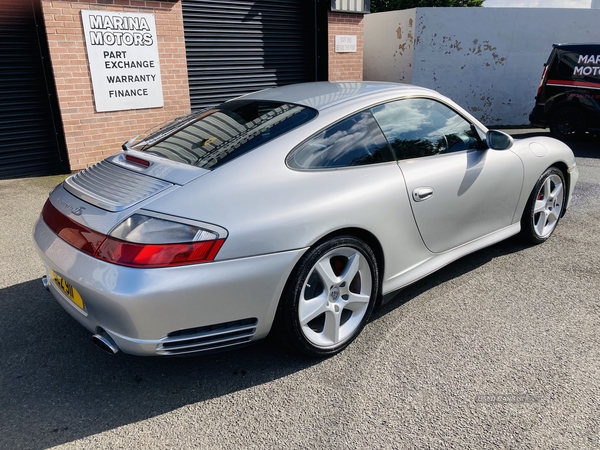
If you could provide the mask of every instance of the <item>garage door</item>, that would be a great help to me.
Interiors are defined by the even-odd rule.
[[[63,173],[68,169],[61,130],[55,93],[49,69],[45,64],[50,60],[43,50],[48,48],[43,35],[42,22],[36,15],[39,11],[37,0],[2,0],[2,7],[0,13],[0,179],[6,178]]]
[[[234,97],[266,88],[301,82],[316,80],[315,67],[316,54],[315,45],[315,0],[265,0],[243,1],[207,0],[182,0],[189,80],[192,109],[198,109],[217,104]]]

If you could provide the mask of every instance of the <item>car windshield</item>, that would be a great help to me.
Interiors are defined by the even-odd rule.
[[[209,169],[213,169],[313,119],[318,114],[315,110],[297,105],[271,101],[251,100],[240,99],[227,102],[219,106],[201,111],[179,118],[157,131],[150,134],[127,148],[143,151],[171,160]]]

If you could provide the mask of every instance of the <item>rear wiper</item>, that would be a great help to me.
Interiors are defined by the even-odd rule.
[[[200,119],[207,115],[214,112],[214,107],[208,107],[198,111],[194,112],[176,118],[154,132],[146,135],[143,139],[136,143],[134,147],[142,147],[138,149],[142,151],[156,143],[161,141],[166,137],[186,127],[191,123]],[[122,149],[127,150],[132,149],[131,143],[141,135],[139,135],[122,144]]]
[[[122,149],[125,151],[131,150],[131,144],[141,135],[138,135],[134,137],[122,144]]]

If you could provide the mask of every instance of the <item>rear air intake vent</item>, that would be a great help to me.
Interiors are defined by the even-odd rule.
[[[123,210],[172,186],[172,184],[164,181],[134,172],[106,161],[100,162],[68,178],[64,184],[65,189],[82,200],[107,211],[115,212]]]
[[[169,333],[165,339],[157,348],[157,353],[164,355],[178,355],[190,353],[198,353],[224,349],[249,342],[255,333],[258,322],[257,318],[249,318],[240,320],[207,326],[176,331]]]

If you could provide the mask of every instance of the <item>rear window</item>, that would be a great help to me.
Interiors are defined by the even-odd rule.
[[[600,83],[600,47],[596,45],[580,46],[574,48],[558,48],[556,51],[556,57],[555,62],[551,64],[549,71],[549,79],[557,78],[562,79],[582,81],[596,83]]]
[[[318,114],[315,110],[297,105],[271,101],[249,100],[233,100],[224,104],[177,119],[168,125],[136,142],[129,147],[175,161],[192,165],[207,169],[213,169],[313,119]]]
[[[574,73],[574,69],[577,67],[580,54],[573,52],[562,51],[558,55],[557,70],[558,74],[561,78],[565,78],[569,79],[573,77]]]

